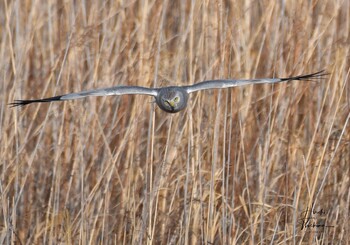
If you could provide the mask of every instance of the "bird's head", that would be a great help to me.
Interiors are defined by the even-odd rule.
[[[156,102],[159,107],[163,110],[167,112],[174,113],[178,112],[182,110],[187,106],[188,94],[186,90],[181,87],[164,87],[166,88],[161,88],[157,97],[156,98]]]

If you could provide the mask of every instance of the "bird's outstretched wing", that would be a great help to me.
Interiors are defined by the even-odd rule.
[[[84,91],[76,93],[72,93],[58,96],[40,99],[24,100],[16,100],[12,103],[9,104],[11,107],[22,106],[32,103],[37,103],[57,101],[71,100],[78,99],[90,96],[100,96],[117,95],[136,94],[156,96],[158,95],[158,90],[156,89],[137,86],[117,86],[113,87],[93,90]]]
[[[251,84],[272,83],[276,83],[294,80],[312,81],[323,77],[329,74],[325,72],[325,70],[324,70],[310,74],[296,76],[285,78],[267,78],[257,79],[235,80],[211,80],[205,81],[189,86],[184,86],[184,87],[188,93],[190,93],[202,90],[211,89],[215,89],[226,88],[245,85]]]

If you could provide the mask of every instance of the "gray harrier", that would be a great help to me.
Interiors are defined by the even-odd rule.
[[[91,90],[57,96],[48,98],[28,100],[16,100],[9,105],[13,107],[22,106],[32,103],[37,103],[69,100],[78,99],[90,96],[97,96],[120,95],[133,94],[150,95],[155,97],[155,100],[158,106],[163,110],[170,113],[175,113],[184,109],[187,105],[188,97],[190,93],[208,89],[217,89],[233,87],[251,84],[272,83],[287,82],[285,81],[298,80],[309,81],[324,77],[327,74],[324,70],[310,74],[302,75],[285,78],[273,78],[234,80],[211,80],[205,81],[188,86],[173,86],[157,88],[151,88],[136,86],[118,86],[107,88]]]

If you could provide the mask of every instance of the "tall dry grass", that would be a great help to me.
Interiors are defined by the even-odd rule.
[[[349,126],[350,104],[349,69],[350,53],[350,2],[337,0],[321,1],[168,1],[151,0],[135,1],[15,1],[5,0],[0,3],[1,130],[0,149],[1,244],[349,244],[350,173],[350,139]],[[314,72],[325,68],[330,74],[326,79],[315,82],[291,82],[286,84],[249,86],[227,90],[205,91],[192,95],[187,109],[171,116],[157,108],[149,96],[100,97],[60,103],[36,104],[12,110],[6,105],[16,99],[42,98],[81,90],[119,85],[162,86],[191,84],[205,79],[224,78],[283,77]],[[331,227],[315,227],[311,224],[324,224]],[[309,217],[309,227],[301,225]]]

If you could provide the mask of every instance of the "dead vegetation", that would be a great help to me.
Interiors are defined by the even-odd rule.
[[[349,119],[350,115],[349,60],[350,36],[350,1],[148,1],[15,1],[5,0],[0,3],[0,65],[1,69],[0,156],[1,244],[317,244],[349,244],[350,181],[349,177],[350,149]],[[43,98],[80,90],[118,85],[162,86],[191,84],[205,79],[225,78],[283,77],[314,72],[325,68],[330,74],[326,79],[315,82],[291,82],[286,84],[250,86],[219,91],[206,91],[192,95],[187,110],[174,115],[167,114],[155,106],[149,96],[135,96],[93,98],[69,102],[31,105],[22,109],[9,109],[7,105],[15,99]],[[308,224],[325,224],[332,227],[304,227]]]

